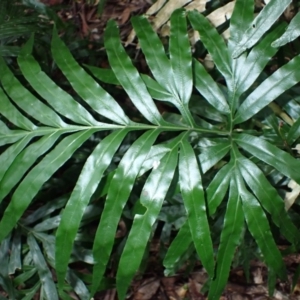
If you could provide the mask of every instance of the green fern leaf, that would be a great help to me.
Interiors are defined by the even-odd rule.
[[[0,235],[1,249],[8,249],[9,242],[21,240],[12,230],[29,227],[33,232],[27,237],[30,251],[47,300],[66,296],[65,279],[84,300],[89,297],[87,288],[68,266],[74,257],[92,265],[91,298],[105,281],[105,273],[113,252],[117,228],[137,183],[141,186],[141,192],[134,204],[141,209],[132,212],[133,223],[126,238],[117,271],[116,282],[119,299],[124,299],[128,288],[140,266],[157,221],[162,219],[160,213],[176,191],[180,207],[186,211],[181,220],[183,224],[170,246],[164,261],[167,275],[174,272],[195,250],[210,277],[208,300],[218,299],[226,284],[236,249],[240,245],[243,232],[247,228],[257,244],[264,260],[274,275],[284,278],[285,268],[269,223],[274,223],[285,238],[298,250],[300,240],[299,233],[284,208],[283,201],[265,172],[266,167],[276,171],[282,178],[295,180],[300,185],[299,161],[284,149],[292,147],[299,137],[299,119],[287,130],[287,138],[281,147],[260,128],[249,128],[247,120],[253,118],[270,103],[300,81],[298,55],[256,86],[256,81],[277,50],[269,45],[283,33],[284,25],[279,25],[266,32],[289,1],[282,2],[270,16],[265,15],[273,7],[269,3],[253,23],[253,1],[237,0],[230,26],[232,33],[228,45],[204,16],[196,12],[189,12],[188,17],[192,27],[200,32],[202,42],[211,56],[222,79],[218,83],[198,60],[193,58],[188,38],[186,14],[181,8],[171,15],[171,30],[168,55],[161,41],[145,17],[133,17],[132,22],[150,70],[150,75],[140,74],[122,46],[115,22],[109,21],[105,33],[105,45],[111,69],[105,70],[85,65],[90,74],[75,60],[54,29],[51,50],[55,62],[77,95],[73,97],[52,80],[41,68],[33,54],[33,36],[21,49],[18,62],[24,80],[19,80],[0,57],[0,141],[3,151],[0,155],[0,200],[4,208],[0,223]],[[51,204],[47,203],[30,216],[22,216],[47,182],[87,142],[96,136],[95,149],[87,157],[72,191]],[[88,258],[84,258],[77,243],[81,224],[86,221],[86,212],[95,209],[93,194],[99,192],[105,207],[92,212],[99,220],[92,248],[88,250]],[[121,106],[102,86],[98,81],[122,86],[138,112],[139,123],[132,121]],[[161,114],[154,100],[164,101],[175,108],[176,113]],[[220,235],[216,241],[212,231],[216,218],[224,223]],[[58,280],[58,292],[51,278],[47,263],[55,269]],[[56,239],[44,232],[48,228],[56,231]],[[133,133],[137,135],[135,141],[129,143],[126,138]],[[252,23],[257,25],[257,29],[244,32]],[[5,286],[15,298],[11,282]],[[226,206],[224,220],[217,214]],[[268,28],[261,27],[264,16],[268,23]],[[38,283],[26,297],[41,287]],[[55,216],[50,214],[63,208],[63,212]],[[122,154],[114,167],[119,148]],[[274,130],[277,120],[274,116],[271,121]],[[11,269],[15,269],[18,263],[11,261]],[[20,250],[13,248],[16,257],[20,255]],[[213,247],[216,243],[218,248],[215,258]],[[255,45],[248,53],[240,53]]]

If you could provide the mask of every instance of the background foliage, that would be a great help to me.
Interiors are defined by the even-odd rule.
[[[90,65],[81,65],[74,58],[54,27],[51,43],[51,51],[56,71],[61,73],[62,82],[53,82],[44,64],[39,65],[32,36],[18,51],[17,65],[11,60],[0,59],[1,134],[0,179],[1,219],[0,223],[1,257],[0,283],[10,299],[30,299],[40,290],[41,299],[70,299],[70,293],[75,292],[80,299],[89,299],[99,290],[117,285],[119,299],[124,299],[129,285],[137,271],[145,266],[150,241],[157,234],[161,240],[161,255],[166,275],[174,274],[189,258],[198,257],[209,275],[208,285],[208,299],[218,299],[225,287],[233,259],[246,267],[253,257],[264,260],[269,269],[270,283],[277,277],[285,280],[286,272],[281,253],[275,243],[283,236],[290,247],[285,253],[297,251],[299,246],[297,205],[287,212],[283,200],[284,190],[291,179],[300,185],[299,162],[295,149],[299,139],[299,54],[285,47],[294,39],[296,50],[297,15],[289,26],[277,20],[291,1],[271,1],[254,19],[254,1],[237,0],[229,27],[231,36],[227,43],[205,17],[196,11],[176,10],[171,17],[170,35],[167,50],[145,17],[133,17],[132,23],[150,71],[147,75],[140,73],[122,46],[116,25],[112,20],[105,29],[104,43],[111,69],[103,69]],[[193,56],[188,35],[190,26],[201,34],[200,46],[210,54],[216,67],[211,73],[200,62],[202,57]],[[108,91],[112,86],[121,86],[132,103],[128,106],[122,99],[115,100]],[[117,269],[115,282],[106,277],[107,271]],[[277,51],[288,53],[288,62],[282,60]],[[117,235],[123,222],[128,231]],[[76,263],[85,267],[84,273],[77,270]],[[165,113],[160,113],[159,106],[168,108]],[[270,285],[270,293],[275,285]]]

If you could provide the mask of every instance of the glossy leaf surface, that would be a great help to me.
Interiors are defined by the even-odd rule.
[[[247,120],[258,112],[267,105],[274,100],[284,92],[300,81],[300,71],[298,67],[300,62],[300,56],[297,56],[275,72],[258,86],[244,101],[240,107],[235,117],[235,124],[243,122]]]
[[[25,44],[18,58],[19,68],[0,59],[0,199],[3,209],[0,222],[0,256],[1,260],[0,281],[9,297],[13,300],[19,294],[10,276],[24,264],[29,265],[16,280],[18,287],[23,281],[32,285],[24,294],[24,299],[32,299],[40,288],[42,297],[57,299],[70,299],[69,290],[73,291],[82,299],[89,299],[102,289],[112,288],[111,281],[106,275],[115,274],[119,299],[125,299],[128,287],[137,272],[142,271],[152,237],[158,234],[161,239],[160,254],[167,253],[164,259],[165,275],[172,275],[190,259],[198,258],[209,274],[209,300],[219,299],[226,284],[234,258],[240,259],[240,254],[250,260],[245,250],[249,238],[272,272],[270,283],[274,282],[276,276],[284,278],[285,268],[275,242],[280,237],[291,243],[291,248],[298,249],[300,242],[297,226],[285,210],[281,194],[285,184],[293,179],[300,184],[300,165],[296,151],[299,138],[299,114],[296,84],[300,81],[298,55],[271,73],[277,48],[271,48],[271,43],[283,34],[285,24],[279,23],[268,30],[288,1],[271,1],[254,21],[252,0],[237,0],[230,24],[231,37],[227,43],[206,17],[198,12],[186,12],[180,9],[173,12],[170,24],[170,38],[162,39],[155,33],[146,17],[133,17],[132,22],[148,67],[144,74],[139,73],[138,66],[122,45],[115,21],[108,22],[104,37],[109,69],[80,66],[54,28],[51,46],[56,72],[63,74],[64,82],[56,82],[38,62],[33,37]],[[200,33],[201,42],[191,48],[188,31],[189,24]],[[209,72],[202,63],[206,51],[210,55],[216,68]],[[85,264],[85,272],[75,272],[73,263]],[[57,283],[52,279],[50,272],[56,273]],[[274,114],[266,116],[269,112],[267,106],[274,110]],[[119,237],[120,229],[125,223],[125,229]],[[20,247],[24,240],[30,246]],[[118,86],[116,91],[106,84]],[[254,24],[259,27],[247,31]],[[232,53],[239,56],[233,60]],[[262,26],[265,17],[266,27]],[[240,53],[247,48],[247,53]]]
[[[231,59],[229,55],[228,50],[222,37],[218,34],[216,30],[210,23],[203,15],[196,11],[192,11],[188,13],[188,16],[193,28],[199,32],[201,36],[201,39],[211,56],[218,69],[226,79],[230,82],[232,78]]]
[[[97,124],[97,122],[85,108],[76,101],[67,93],[59,87],[42,71],[40,66],[33,57],[30,53],[32,49],[33,39],[30,39],[27,43],[23,48],[18,58],[18,62],[23,74],[26,79],[40,96],[44,99],[58,112],[76,123],[79,123],[85,125]],[[61,101],[55,101],[57,96]]]
[[[172,151],[171,151],[163,157],[158,167],[154,168],[147,180],[141,193],[140,200],[141,205],[145,208],[145,214],[136,214],[125,246],[120,261],[117,276],[117,289],[121,299],[125,298],[126,291],[141,262],[151,231],[151,229],[160,211],[164,199],[172,181],[177,163],[177,152],[178,142],[174,144]],[[135,260],[132,262],[132,252],[135,256]]]
[[[271,186],[271,185],[266,178],[259,168],[253,163],[249,160],[245,158],[239,158],[239,166],[241,173],[247,184],[251,189],[256,197],[267,212],[270,213],[274,223],[279,227],[285,237],[292,243],[294,243],[299,240],[299,232],[295,225],[291,221],[285,209],[283,200],[278,193],[275,188]]]
[[[165,273],[172,273],[173,268],[176,264],[186,252],[187,250],[193,242],[192,237],[190,231],[189,223],[185,222],[183,226],[182,226],[174,239],[168,249],[168,251],[164,259],[163,264],[165,268]]]
[[[170,81],[172,77],[172,70],[170,62],[167,57],[165,51],[161,42],[158,36],[153,30],[151,26],[145,17],[134,17],[131,21],[135,31],[139,39],[143,53],[144,53],[147,63],[150,68],[153,75],[157,82],[167,87],[167,90],[172,93],[174,93],[171,82]]]
[[[147,90],[147,89],[138,72],[133,65],[131,61],[127,55],[123,47],[119,38],[116,24],[112,21],[110,21],[107,26],[105,33],[105,46],[108,54],[108,58],[112,68],[118,80],[128,94],[130,98],[134,104],[146,118],[148,120],[152,123],[158,125],[163,122],[163,120]]]
[[[107,137],[101,141],[87,160],[83,168],[80,176],[63,213],[62,216],[59,227],[56,234],[56,269],[59,282],[62,283],[66,273],[69,260],[71,254],[72,246],[84,212],[101,179],[104,172],[109,165],[115,153],[119,147],[125,136],[129,132],[126,130],[120,130],[122,131],[117,131]]]
[[[33,198],[37,193],[41,187],[66,160],[69,159],[76,149],[92,135],[93,130],[76,133],[69,136],[59,143],[54,150],[44,157],[44,159],[28,173],[16,190],[13,195],[10,203],[6,209],[3,217],[0,223],[0,241],[10,232],[31,202]],[[22,201],[19,200],[21,196]]]
[[[237,75],[237,81],[236,85],[237,93],[239,95],[248,90],[257,78],[262,72],[265,67],[270,60],[276,53],[278,49],[271,47],[271,42],[276,38],[283,32],[284,28],[284,24],[281,24],[278,26],[262,39],[258,44],[254,46],[243,63],[241,65],[239,69],[239,73]],[[236,59],[239,61],[241,58]]]
[[[271,232],[267,219],[263,210],[259,204],[257,200],[252,194],[248,192],[243,182],[239,179],[239,192],[240,192],[243,204],[243,210],[248,227],[249,230],[255,239],[262,253],[267,264],[273,267],[278,277],[284,280],[286,276],[286,272],[285,268],[280,251],[279,251],[273,238]]]
[[[195,168],[197,161],[194,152],[190,144],[185,139],[181,144],[180,148],[179,169],[179,177],[180,175],[179,183],[184,203],[186,208],[191,233],[195,247],[204,267],[210,276],[213,277],[214,271],[214,264],[213,247],[210,235],[210,230],[207,218],[206,208],[203,187],[201,181],[200,169]]]
[[[195,86],[199,92],[203,95],[208,102],[219,111],[222,113],[229,113],[229,107],[224,95],[217,85],[205,69],[203,65],[196,61],[194,61],[194,74]]]
[[[184,10],[176,10],[171,17],[171,30],[169,46],[170,56],[170,60],[173,73],[172,80],[173,78],[174,85],[173,89],[176,90],[179,99],[185,106],[189,102],[191,95],[193,83],[192,78],[192,58],[190,45],[187,32],[187,27]]]
[[[147,155],[150,148],[159,134],[159,131],[147,131],[141,138],[136,141],[126,153],[120,163],[115,174],[114,175],[109,188],[105,205],[98,229],[97,228],[96,236],[93,248],[94,257],[98,263],[94,268],[93,273],[93,288],[95,292],[105,271],[112,249],[117,228],[123,209],[133,187],[134,182]]]
[[[235,176],[233,176],[230,183],[230,190],[224,222],[217,256],[216,267],[216,271],[215,278],[212,282],[209,292],[208,298],[213,300],[219,298],[227,282],[229,274],[232,258],[233,260],[234,253],[239,242],[244,226],[244,218],[242,208],[242,202],[239,193],[237,183]]]
[[[277,169],[281,173],[293,179],[297,182],[300,182],[300,175],[298,171],[300,166],[300,161],[296,160],[286,152],[283,151],[273,145],[262,139],[246,134],[241,134],[238,136],[234,136],[234,140],[245,150],[261,160]]]
[[[50,149],[61,134],[62,133],[56,132],[52,134],[44,136],[43,138],[27,147],[27,148],[18,155],[10,167],[6,172],[0,183],[0,203],[3,199],[19,181],[26,172],[34,163],[37,160],[38,156],[43,154]]]
[[[298,12],[294,18],[292,20],[286,30],[282,36],[272,43],[272,47],[279,47],[284,45],[296,39],[300,34],[300,13]]]
[[[129,119],[125,114],[123,110],[117,102],[97,83],[93,80],[91,76],[86,73],[79,65],[71,55],[67,48],[64,44],[58,37],[56,31],[54,31],[52,41],[51,47],[57,51],[52,51],[54,56],[55,61],[69,81],[74,89],[90,106],[90,107],[101,115],[105,116],[111,120],[121,124],[126,124],[130,123]],[[78,74],[80,74],[80,81],[78,78]],[[78,80],[80,83],[78,85]]]
[[[242,37],[233,53],[233,58],[237,58],[240,55],[246,50],[252,47],[275,22],[280,16],[291,2],[291,0],[274,0],[269,2],[253,21]]]
[[[229,43],[230,47],[234,49],[241,39],[243,35],[252,21],[254,16],[254,4],[252,0],[237,0],[235,4],[234,10],[230,20],[230,36]]]

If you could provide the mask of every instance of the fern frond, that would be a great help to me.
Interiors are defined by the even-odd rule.
[[[285,268],[271,231],[268,215],[281,232],[296,248],[300,243],[300,234],[284,209],[283,200],[259,165],[267,166],[300,184],[300,162],[284,149],[287,142],[291,146],[299,137],[298,130],[292,127],[288,138],[282,146],[275,145],[258,130],[246,130],[245,121],[251,118],[300,80],[300,71],[297,57],[280,68],[256,88],[252,86],[275,51],[269,44],[283,33],[283,26],[274,27],[252,50],[235,60],[231,56],[259,40],[257,31],[251,43],[241,43],[244,27],[236,26],[245,19],[248,26],[253,20],[252,1],[237,0],[236,9],[232,17],[231,29],[235,31],[228,46],[205,17],[196,12],[188,12],[188,18],[195,30],[199,30],[203,44],[214,60],[217,70],[224,78],[226,84],[217,83],[197,59],[193,61],[187,33],[187,22],[184,9],[175,11],[171,18],[170,53],[166,54],[162,43],[145,18],[136,16],[132,21],[152,75],[140,74],[122,46],[116,24],[111,20],[105,31],[105,45],[111,69],[106,71],[87,65],[88,71],[77,63],[54,29],[51,49],[54,60],[71,85],[77,97],[72,96],[55,83],[42,69],[32,54],[33,38],[29,39],[20,52],[18,63],[25,83],[21,83],[1,58],[0,61],[0,143],[3,148],[0,158],[0,201],[5,209],[0,222],[1,249],[7,249],[14,228],[25,227],[39,219],[41,212],[29,217],[22,217],[44,185],[82,146],[97,135],[97,144],[84,163],[71,194],[55,204],[56,209],[64,207],[63,213],[48,222],[55,221],[52,229],[57,228],[55,242],[44,232],[45,224],[36,225],[28,236],[29,252],[42,282],[42,288],[48,300],[64,295],[64,280],[71,282],[75,275],[68,267],[72,253],[80,253],[75,242],[87,209],[93,207],[93,194],[105,182],[101,197],[106,196],[103,211],[97,216],[100,220],[93,242],[93,251],[86,262],[93,264],[91,295],[95,294],[103,281],[113,248],[118,224],[136,183],[142,183],[139,199],[135,200],[140,209],[133,217],[133,222],[120,258],[117,274],[117,287],[120,299],[124,299],[130,282],[138,270],[153,229],[170,194],[174,193],[172,185],[177,187],[180,204],[186,208],[186,220],[170,247],[164,262],[168,272],[175,271],[175,265],[195,250],[210,277],[209,299],[218,299],[226,283],[234,255],[245,228],[251,233],[268,265],[278,277],[284,277]],[[121,106],[90,73],[101,81],[121,85],[142,117],[140,123],[132,121]],[[222,203],[226,210],[216,258],[213,250],[214,238],[210,230],[214,223],[214,216]],[[50,271],[38,245],[38,239],[49,254],[48,262],[56,270],[59,292],[50,281]],[[117,165],[111,170],[112,163],[127,137],[134,132],[139,132],[136,139],[124,150]],[[179,112],[170,116],[159,112],[155,100],[166,101]],[[237,51],[234,45],[240,45]],[[180,244],[185,235],[185,242]]]

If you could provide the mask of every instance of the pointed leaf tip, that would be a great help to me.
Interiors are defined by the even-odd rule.
[[[260,39],[271,27],[275,23],[286,8],[290,4],[292,0],[272,0],[265,6],[257,16],[252,23],[248,28],[245,33],[242,37],[232,55],[234,59],[238,58],[243,52],[250,48],[257,43]]]
[[[300,36],[300,12],[297,13],[297,14],[292,20],[288,26],[284,34],[279,38],[272,43],[271,46],[275,48],[280,47],[286,44],[291,42]]]

